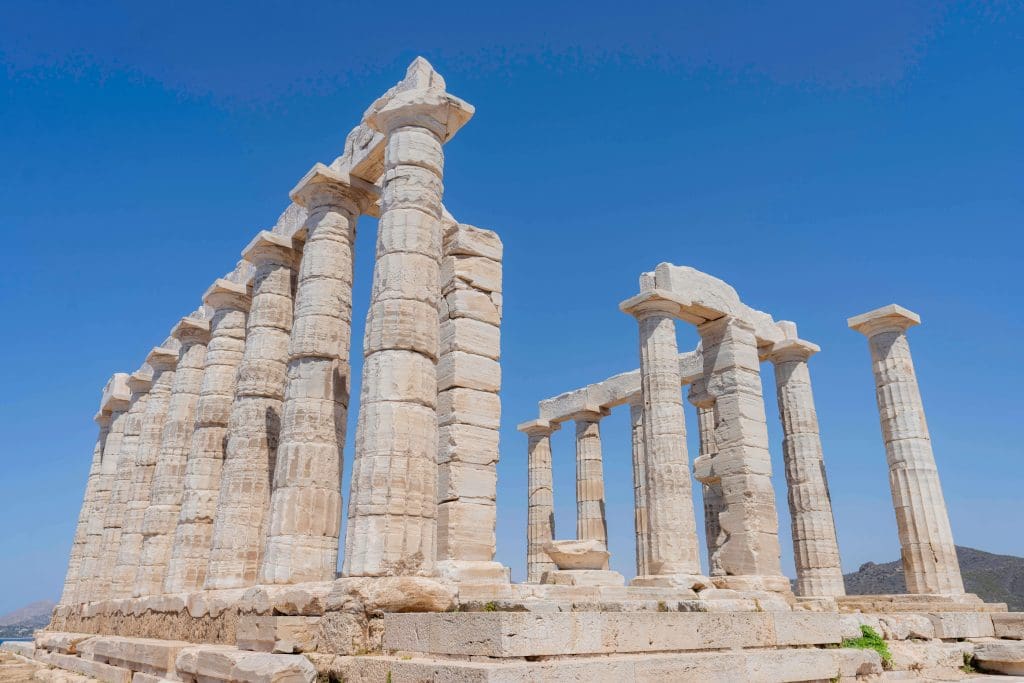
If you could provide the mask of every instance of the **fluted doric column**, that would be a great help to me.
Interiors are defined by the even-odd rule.
[[[643,403],[643,425],[649,545],[648,576],[634,579],[635,584],[665,584],[692,587],[706,585],[707,579],[701,576],[688,458],[674,315],[679,305],[662,299],[654,292],[645,292],[621,304],[620,309],[634,316],[639,323],[641,392]]]
[[[138,448],[135,454],[135,463],[132,470],[131,489],[128,497],[117,560],[112,580],[112,593],[114,597],[131,597],[142,552],[144,515],[150,503],[154,473],[160,450],[163,428],[167,416],[178,358],[178,341],[173,339],[165,342],[166,346],[153,348],[145,361],[153,368],[153,381],[145,411],[142,417]]]
[[[158,595],[162,593],[183,494],[185,472],[195,425],[195,409],[200,393],[209,337],[209,322],[203,318],[190,316],[182,319],[172,331],[172,336],[181,343],[153,478],[150,505],[145,511],[142,530],[143,541],[141,557],[135,580],[134,596]]]
[[[848,326],[868,337],[876,385],[876,395],[887,456],[892,497],[896,515],[907,591],[916,594],[962,594],[964,589],[952,534],[906,333],[907,328],[921,323],[919,315],[894,304],[849,319]]]
[[[596,411],[588,411],[575,417],[576,452],[577,540],[596,540],[607,545],[607,526],[605,514],[605,501],[600,427],[601,413]]]
[[[713,555],[724,573],[714,581],[721,587],[744,589],[766,589],[789,593],[789,580],[782,574],[775,495],[771,480],[771,467],[757,344],[752,326],[735,318],[725,316],[697,327],[701,338],[705,382],[708,394],[714,399],[716,452],[711,461],[713,477],[721,482],[723,508],[718,515],[721,541]]]
[[[527,583],[540,583],[544,572],[553,571],[558,568],[544,550],[544,546],[554,539],[554,509],[553,504],[551,434],[561,425],[543,420],[536,420],[518,425],[517,429],[528,436],[528,515],[527,538]]]
[[[717,552],[722,540],[719,519],[723,506],[721,482],[713,472],[711,465],[712,460],[717,451],[715,436],[715,416],[714,399],[707,393],[705,383],[701,380],[690,385],[689,400],[696,407],[698,418],[699,454],[693,465],[697,478],[702,484],[702,491],[706,547],[708,556],[708,572],[710,576],[720,576],[724,574]]]
[[[153,380],[153,370],[147,363],[129,376],[128,384],[131,395],[129,407],[124,419],[123,437],[117,453],[114,480],[108,507],[104,515],[104,526],[95,575],[89,594],[88,601],[96,601],[116,597],[111,586],[117,562],[127,506],[131,496],[133,475],[143,421]]]
[[[411,66],[402,86],[376,102],[367,115],[367,124],[386,135],[385,162],[375,266],[364,343],[364,364],[343,573],[349,577],[432,572],[436,548],[436,496],[438,433],[436,410],[440,280],[443,152],[442,145],[472,116],[472,107],[445,92],[444,81],[425,60],[417,59]]]
[[[643,403],[630,403],[631,434],[634,498],[634,517],[636,572],[637,576],[643,576],[648,574],[649,552],[649,544],[647,514],[645,460],[643,438]]]
[[[807,360],[820,349],[816,345],[797,339],[787,339],[773,345],[769,358],[774,363],[780,420],[783,431],[783,450],[796,572],[796,594],[802,596],[845,596],[845,589],[816,413]]]
[[[298,258],[296,246],[290,238],[262,230],[243,251],[243,257],[255,266],[250,313],[248,317],[244,351],[238,374],[228,431],[228,438],[215,517],[210,559],[205,584],[206,589],[237,588],[255,585],[264,547],[276,453],[280,431],[281,409],[284,393],[289,338],[293,316],[294,273]]]
[[[220,486],[221,473],[238,369],[243,357],[246,321],[250,300],[248,286],[219,278],[204,294],[203,301],[210,310],[210,334],[205,357],[201,386],[195,410],[195,423],[185,467],[180,512],[174,532],[171,555],[164,583],[164,593],[195,592],[203,587],[209,562],[215,513]]]
[[[109,424],[105,436],[102,435],[102,451],[100,467],[92,493],[92,503],[86,517],[85,536],[83,544],[75,593],[62,604],[84,603],[91,600],[100,568],[100,558],[106,513],[110,506],[110,501],[117,469],[117,462],[124,434],[127,411],[130,405],[131,393],[128,384],[129,375],[125,373],[116,373],[104,388],[100,413],[108,416]]]
[[[260,583],[277,584],[333,580],[336,574],[342,507],[341,482],[350,381],[350,359],[354,246],[358,216],[375,200],[367,184],[318,163],[291,193],[292,199],[307,209],[306,236],[296,289],[294,317],[289,346],[286,390],[282,411],[281,441],[278,447],[267,542],[260,573]]]

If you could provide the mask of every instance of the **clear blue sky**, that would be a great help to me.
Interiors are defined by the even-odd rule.
[[[216,276],[232,268],[242,246],[285,208],[288,191],[313,162],[333,160],[364,108],[421,53],[446,77],[451,91],[476,105],[478,114],[447,147],[446,203],[460,220],[499,231],[505,241],[504,406],[500,471],[498,558],[524,576],[526,440],[513,426],[536,415],[536,400],[637,366],[636,326],[616,305],[637,290],[637,275],[662,261],[692,265],[733,283],[747,304],[799,323],[802,336],[823,346],[811,366],[845,568],[899,556],[866,341],[846,328],[845,317],[895,301],[922,314],[911,339],[956,540],[984,550],[1024,555],[1021,521],[1021,374],[1024,141],[1024,13],[1019,3],[668,3],[657,5],[590,2],[575,9],[529,1],[485,3],[388,4],[386,15],[366,3],[309,5],[238,3],[108,4],[5,3],[0,12],[0,220],[5,249],[0,284],[5,333],[0,338],[0,614],[34,599],[58,597],[93,445],[98,391],[113,371],[132,371]],[[613,567],[632,574],[632,512],[627,411],[617,411],[603,423]],[[558,536],[574,534],[573,436],[565,429],[555,438]],[[764,371],[786,570],[792,567],[771,368]],[[356,295],[357,340],[368,297],[375,224],[360,222]],[[679,345],[692,348],[697,335],[683,328]]]

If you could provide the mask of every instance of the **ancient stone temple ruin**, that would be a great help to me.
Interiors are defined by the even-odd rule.
[[[518,584],[494,558],[501,375],[502,243],[496,233],[459,222],[443,205],[444,145],[475,113],[425,61],[417,58],[401,81],[370,106],[334,161],[315,164],[290,193],[292,202],[271,229],[255,233],[237,266],[210,284],[197,309],[181,318],[136,371],[115,373],[102,391],[95,448],[60,604],[33,644],[5,644],[3,648],[49,667],[39,677],[79,676],[119,683],[243,681],[786,681],[871,679],[890,667],[906,677],[957,678],[966,659],[1001,672],[1024,667],[1024,617],[964,592],[906,334],[919,318],[892,305],[850,319],[849,326],[868,337],[907,587],[907,595],[846,596],[809,370],[816,345],[799,337],[796,325],[747,306],[726,283],[691,268],[664,263],[640,276],[639,291],[618,307],[637,321],[639,368],[539,402],[539,415],[518,427],[526,435],[528,479],[527,578]],[[600,420],[619,405],[630,408],[637,576],[629,581],[609,567]],[[349,395],[355,230],[361,214],[379,218],[358,399]],[[551,433],[570,422],[576,433],[576,534],[557,535],[554,525]],[[788,496],[784,504],[774,498],[761,370],[766,360],[774,368]],[[797,577],[794,585],[781,571],[778,514],[790,515]],[[892,659],[854,645],[864,626],[884,637]],[[702,565],[691,475],[701,488],[707,559]],[[355,457],[347,500],[341,492],[342,450],[351,437]],[[680,353],[675,329],[680,322],[696,326],[698,348]],[[699,453],[687,453],[685,411],[694,409],[699,427]],[[349,410],[356,411],[356,433],[345,433]],[[342,514],[348,515],[343,550],[340,546]]]

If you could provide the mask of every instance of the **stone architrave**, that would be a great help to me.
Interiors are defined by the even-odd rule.
[[[358,218],[375,200],[371,185],[318,163],[290,194],[294,201],[307,209],[304,246],[296,288],[294,316],[289,344],[286,388],[282,411],[281,439],[278,447],[267,540],[260,571],[260,584],[284,584],[335,579],[342,510],[341,481],[350,389],[350,360],[354,245]]]
[[[109,415],[109,427],[102,441],[102,458],[92,495],[92,503],[86,517],[85,535],[82,551],[76,591],[64,604],[83,603],[91,600],[100,566],[105,514],[109,507],[117,469],[117,462],[123,440],[127,413],[132,395],[128,385],[129,374],[117,372],[106,385],[101,404],[101,413]]]
[[[620,305],[621,310],[635,317],[639,324],[641,390],[644,417],[643,423],[649,545],[648,575],[634,579],[634,585],[676,585],[689,588],[706,585],[707,579],[701,575],[688,457],[674,314],[678,311],[678,304],[661,299],[656,292],[644,292]]]
[[[643,403],[630,403],[631,436],[634,495],[634,518],[636,569],[637,576],[644,576],[649,574],[648,568],[649,558],[649,541],[647,515],[645,460],[643,442]]]
[[[438,428],[436,412],[441,243],[443,145],[471,116],[474,108],[446,92],[444,81],[424,59],[415,60],[403,81],[373,105],[365,117],[367,124],[385,135],[385,160],[375,265],[364,342],[364,363],[343,572],[347,577],[428,573],[435,568]]]
[[[540,583],[545,573],[555,571],[557,567],[543,548],[554,540],[555,527],[553,500],[551,434],[561,425],[543,420],[536,420],[518,425],[517,429],[528,436],[528,516],[527,539],[527,583]]]
[[[595,540],[607,545],[607,527],[605,513],[604,481],[600,429],[600,421],[603,416],[600,411],[588,411],[575,416],[576,460],[577,540]]]
[[[964,590],[960,569],[906,333],[907,329],[921,322],[918,315],[900,306],[892,304],[849,319],[849,327],[868,337],[876,386],[876,396],[887,457],[891,490],[897,521],[905,580],[911,594],[962,594]]]
[[[181,344],[152,483],[152,494],[149,507],[145,511],[142,530],[143,540],[141,556],[134,587],[134,596],[158,595],[162,593],[182,500],[185,472],[195,426],[195,409],[201,389],[209,336],[209,320],[194,315],[181,319],[171,333]]]
[[[168,412],[178,358],[178,341],[170,338],[163,346],[154,348],[147,357],[146,362],[153,370],[153,380],[141,426],[124,520],[111,588],[113,597],[131,597],[142,552],[144,515],[150,503],[154,473],[159,455],[163,429]]]
[[[708,558],[709,576],[720,576],[724,574],[717,553],[721,540],[721,532],[719,518],[723,505],[721,482],[712,472],[711,463],[717,449],[715,438],[715,415],[714,400],[707,394],[703,380],[690,384],[689,400],[697,408],[699,441],[699,454],[694,463],[694,469],[702,485],[702,493],[704,513],[705,536]]]
[[[180,512],[174,532],[171,555],[164,583],[164,593],[181,593],[201,590],[204,584],[210,555],[215,514],[220,487],[221,473],[238,369],[243,357],[247,314],[250,306],[248,286],[225,279],[219,279],[204,292],[203,301],[210,310],[210,337],[206,352],[201,386],[195,410],[194,429],[185,468]]]
[[[769,357],[774,364],[780,417],[783,433],[783,450],[796,572],[795,593],[800,596],[845,596],[845,589],[816,413],[807,362],[810,356],[820,350],[816,345],[797,339],[787,339],[773,344]]]
[[[294,275],[299,253],[293,239],[262,230],[243,251],[243,257],[255,267],[250,311],[248,316],[244,352],[239,368],[230,419],[205,587],[209,589],[242,588],[256,584],[264,546],[284,393],[289,340],[293,316]]]
[[[761,386],[759,357],[753,327],[744,321],[727,316],[697,326],[702,342],[705,389],[714,400],[716,424],[715,429],[715,446],[717,450],[711,461],[712,476],[720,482],[722,494],[722,508],[718,516],[720,542],[715,550],[713,562],[719,563],[723,574],[714,580],[717,586],[741,589],[761,589],[790,592],[789,580],[781,573],[778,521],[772,484],[767,427]]]
[[[112,581],[116,566],[127,507],[131,494],[135,458],[138,450],[143,421],[153,381],[153,370],[147,363],[129,376],[128,384],[131,395],[129,407],[124,419],[123,437],[117,454],[114,481],[107,509],[104,515],[103,529],[95,576],[87,601],[97,601],[113,598]]]

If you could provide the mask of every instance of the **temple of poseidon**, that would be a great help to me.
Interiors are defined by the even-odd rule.
[[[957,680],[966,661],[989,672],[1024,672],[1024,616],[965,593],[911,356],[907,331],[921,320],[907,308],[892,304],[849,319],[849,327],[867,337],[908,594],[846,596],[809,370],[817,345],[799,336],[797,325],[746,306],[732,286],[691,268],[664,263],[639,276],[639,289],[617,307],[636,320],[639,358],[632,370],[539,402],[537,416],[520,424],[528,469],[527,580],[518,584],[494,557],[501,371],[502,243],[495,232],[459,222],[442,204],[444,146],[474,114],[424,59],[416,59],[401,81],[371,105],[334,161],[314,164],[290,192],[291,203],[271,229],[255,233],[236,268],[211,282],[197,309],[181,318],[134,372],[115,373],[101,392],[97,437],[60,605],[33,643],[4,643],[5,655],[31,659],[39,680],[161,683],[363,681],[368,682]],[[628,407],[631,423],[636,577],[628,582],[608,565],[600,421],[619,406]],[[379,219],[358,401],[349,394],[354,240],[358,218],[364,213]],[[761,370],[766,361],[775,373],[796,573],[794,584],[782,572]],[[565,424],[576,434],[576,534],[554,529],[551,434]],[[344,508],[340,480],[348,410],[357,410],[351,488]],[[891,657],[850,644],[865,626],[882,635]],[[702,489],[706,552],[699,546],[690,475]],[[683,414],[696,410],[700,446],[691,463]],[[679,324],[695,325],[700,341],[695,350],[679,352],[676,329]],[[344,549],[339,549],[341,517],[348,510]]]

